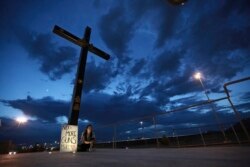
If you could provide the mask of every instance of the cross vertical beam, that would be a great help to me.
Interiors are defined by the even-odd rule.
[[[78,119],[80,110],[80,106],[82,93],[83,84],[85,72],[87,58],[88,50],[87,46],[83,46],[81,49],[81,50],[77,72],[75,80],[74,88],[72,98],[71,105],[68,122],[69,125],[77,125],[78,123]],[[90,27],[86,27],[83,39],[89,44],[91,32],[91,28]]]

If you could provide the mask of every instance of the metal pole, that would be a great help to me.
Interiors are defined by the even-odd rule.
[[[116,147],[116,125],[114,125],[113,130],[114,128],[113,137],[113,149],[117,148]]]
[[[229,96],[228,99],[228,100],[236,116],[236,117],[238,120],[244,132],[247,137],[248,141],[250,141],[250,136],[245,126],[242,121],[240,114],[236,109],[231,100]]]
[[[155,132],[155,136],[156,140],[157,148],[159,147],[159,143],[157,134],[156,123],[155,117],[153,117],[153,120]]]
[[[200,127],[199,130],[201,137],[204,147],[206,146],[206,145],[202,132]]]
[[[141,139],[143,140],[144,136],[144,130],[143,132],[144,128],[143,125],[143,121],[140,121],[141,129],[141,135],[142,135]]]
[[[222,124],[220,122],[218,116],[216,112],[213,104],[212,104],[210,99],[208,95],[205,87],[200,77],[199,80],[204,90],[204,92],[207,98],[213,112],[217,123],[218,123],[219,128],[221,131],[223,135],[225,141],[226,140],[227,140],[224,130],[224,128]]]
[[[237,134],[232,124],[231,127],[233,131],[238,143],[241,144],[241,143]]]
[[[178,146],[180,149],[180,145],[179,141],[178,136],[176,136]]]
[[[247,129],[246,128],[243,122],[242,121],[241,115],[240,114],[236,109],[236,108],[233,104],[231,100],[229,92],[227,88],[228,85],[230,85],[245,81],[250,80],[250,77],[245,77],[247,78],[244,78],[237,80],[226,83],[225,83],[223,87],[224,87],[224,90],[227,96],[227,98],[236,116],[236,120],[237,118],[244,132],[247,137],[248,141],[250,141],[250,136]]]
[[[177,141],[177,145],[180,149],[180,145],[179,140],[177,135],[175,135],[175,129],[173,129],[173,137],[175,137]]]

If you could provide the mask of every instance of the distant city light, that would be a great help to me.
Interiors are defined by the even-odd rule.
[[[201,73],[199,72],[197,72],[194,76],[195,79],[201,79]]]
[[[13,153],[12,151],[8,153],[10,154],[8,155],[15,155],[16,154],[15,150]]]
[[[141,121],[140,123],[142,126],[143,122],[143,121]]]
[[[26,123],[28,120],[26,117],[19,117],[15,119],[17,120],[16,121],[20,124]]]

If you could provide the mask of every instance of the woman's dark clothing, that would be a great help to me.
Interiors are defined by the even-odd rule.
[[[90,147],[90,144],[86,144],[82,143],[80,146],[80,151],[88,151]]]
[[[95,137],[94,133],[92,133],[89,135],[85,134],[87,133],[82,133],[81,138],[82,144],[80,146],[80,151],[88,151],[90,147],[90,144],[86,144],[84,143],[85,141],[90,142],[92,141],[93,143],[95,141]]]

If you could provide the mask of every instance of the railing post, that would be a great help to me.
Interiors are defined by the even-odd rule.
[[[238,120],[246,136],[248,141],[250,141],[250,136],[243,122],[242,121],[240,114],[236,109],[231,100],[229,96],[228,99],[228,100],[236,116],[236,117]]]
[[[203,134],[202,133],[201,128],[199,128],[199,130],[201,137],[204,147],[206,146],[206,145]]]
[[[241,112],[238,112],[233,104],[233,102],[231,100],[229,92],[227,88],[227,86],[233,84],[241,82],[248,80],[250,80],[250,77],[246,77],[248,78],[245,78],[238,80],[226,83],[225,83],[223,87],[224,87],[224,90],[227,96],[227,100],[228,100],[235,114],[236,118],[240,123],[241,127],[242,128],[244,132],[247,137],[247,140],[250,141],[250,137],[248,132],[243,122],[242,123],[242,119],[240,113]]]
[[[241,143],[237,134],[232,124],[231,127],[233,131],[238,143],[241,144]]]
[[[117,148],[116,147],[116,125],[114,123],[113,130],[114,130],[113,133],[113,149]]]
[[[231,100],[229,92],[227,88],[228,85],[230,85],[241,82],[245,81],[250,80],[250,77],[245,77],[247,78],[243,78],[239,80],[231,81],[232,82],[225,83],[223,87],[225,92],[227,96],[227,98],[236,116],[236,120],[237,118],[239,122],[248,140],[249,142],[250,140],[250,136],[243,122],[242,121],[241,115],[240,114],[236,109]]]
[[[223,124],[221,124],[218,116],[214,105],[211,101],[209,96],[207,92],[207,90],[204,84],[203,83],[201,78],[199,78],[199,80],[204,90],[204,92],[210,105],[216,121],[219,127],[219,128],[221,131],[223,135],[225,141],[227,141],[227,140],[224,130]]]
[[[180,145],[179,140],[177,135],[175,135],[175,129],[173,129],[173,137],[175,137],[177,141],[177,145],[180,149]]]
[[[156,123],[155,116],[153,116],[154,130],[155,128],[155,135],[157,148],[159,148],[159,143],[157,134],[157,130]]]

